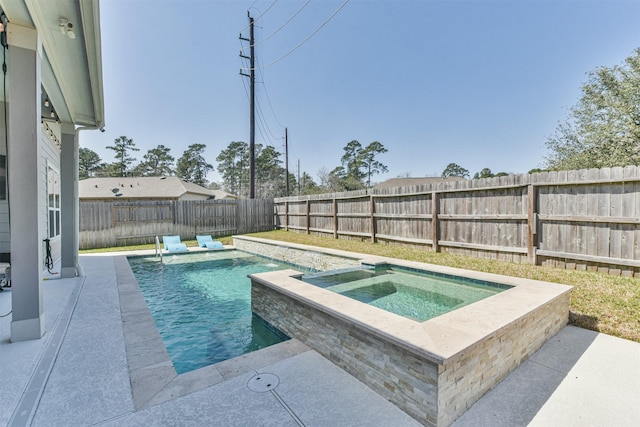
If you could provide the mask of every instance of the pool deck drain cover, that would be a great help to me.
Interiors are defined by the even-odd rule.
[[[269,391],[275,388],[279,385],[279,378],[274,374],[266,373],[258,374],[254,376],[248,381],[247,385],[249,389],[255,392],[261,393]]]

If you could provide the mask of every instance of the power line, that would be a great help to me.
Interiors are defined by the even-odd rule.
[[[274,61],[268,64],[258,67],[261,69],[266,68],[270,66],[275,64],[288,56],[299,48],[303,45],[317,33],[331,20],[337,15],[340,11],[350,0],[345,0],[319,27],[312,33],[306,38],[291,50]]]
[[[274,135],[270,129],[262,111],[256,102],[258,122],[256,122],[257,126],[256,126],[259,132],[262,137],[262,141],[267,145],[275,146],[276,144],[272,139],[280,139]],[[247,89],[245,83],[245,92]],[[271,136],[270,138],[269,133]]]
[[[265,143],[270,142],[273,146],[273,142],[266,133],[268,129],[268,131],[274,139],[279,139],[273,133],[269,127],[263,112],[260,106],[258,99],[256,99],[256,108],[258,119],[257,126],[262,138]],[[244,79],[242,79],[244,89],[248,100],[250,100],[250,95],[249,90],[246,83]]]
[[[301,7],[276,30],[268,36],[259,41],[254,44],[254,46],[257,46],[265,42],[274,36],[281,30],[290,22],[309,4],[310,4],[311,0],[307,0]]]
[[[246,83],[244,79],[242,79],[244,90],[245,88],[245,92],[248,100],[250,100],[250,96],[249,91],[247,87]]]
[[[265,93],[269,106],[274,117],[276,121],[280,127],[284,127],[280,121],[279,120],[275,112],[270,99],[266,86],[264,82],[264,77],[262,82]]]
[[[262,129],[259,125],[259,122],[257,127],[258,131],[262,137],[262,141],[267,142],[267,137],[266,139]]]
[[[256,105],[259,115],[258,125],[262,127],[259,131],[262,136],[265,143],[269,140],[268,142],[273,143],[266,131],[275,139],[279,139],[274,134],[269,125],[258,99],[256,99]],[[309,4],[311,0],[307,0],[307,2],[292,16],[273,33],[270,36],[258,43],[254,43],[253,47],[257,46],[273,36],[283,28]],[[263,86],[271,112],[277,123],[282,127],[283,127],[278,118],[273,108],[267,89],[265,82],[264,75],[260,69],[261,82]],[[253,46],[244,47],[240,41],[241,49],[240,56],[242,59],[242,66],[246,68],[247,60],[243,54],[243,51]],[[248,98],[249,96],[248,90],[243,79],[243,84]]]
[[[255,102],[259,120],[257,124],[264,129],[259,129],[264,141],[267,142],[273,143],[272,139],[266,134],[267,130],[273,139],[281,139],[276,136],[270,128],[267,121],[258,98],[256,98]],[[243,78],[242,80],[244,89],[248,100],[250,100],[250,95],[248,87],[247,89],[247,84]],[[272,107],[272,112],[278,123],[279,122]],[[241,57],[241,60],[244,64],[247,60],[246,59]],[[266,93],[266,86],[264,86],[264,80],[262,83]]]
[[[266,129],[269,133],[274,139],[279,139],[278,137],[274,135],[270,128],[262,110],[259,101],[256,102],[257,105],[259,114],[261,117]]]
[[[267,99],[270,109],[276,121],[281,128],[285,128],[279,120],[275,112],[270,99],[266,85],[264,75],[260,67],[258,67],[262,81],[262,85],[264,89],[265,95]]]
[[[270,134],[273,139],[277,140],[282,138],[276,136],[270,127],[261,106],[260,102],[258,98],[256,98],[256,108],[259,114],[259,118],[262,123],[259,122],[258,124],[263,126],[265,133],[261,132],[264,140],[269,142],[273,144],[273,140],[266,135],[266,131]],[[261,82],[272,114],[276,121],[280,127],[285,128],[280,122],[273,108],[267,89],[264,79],[264,75],[261,70],[259,70],[262,80]],[[242,79],[246,94],[248,99],[250,99],[249,92],[245,81]],[[246,65],[248,59],[241,55],[240,56],[242,65]],[[241,46],[243,41],[240,41]],[[255,62],[258,62],[257,57]]]
[[[266,14],[275,4],[279,0],[274,0],[265,10],[265,11],[256,18],[253,20],[256,21]],[[250,25],[245,26],[240,32],[241,33],[247,29],[250,28]],[[256,2],[254,1],[250,7],[249,10]],[[253,44],[255,45],[255,41]]]

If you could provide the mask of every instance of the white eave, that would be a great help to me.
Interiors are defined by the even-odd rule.
[[[42,84],[61,121],[83,126],[104,126],[104,102],[102,68],[99,4],[98,0],[0,0],[0,6],[9,19],[8,30],[10,34],[12,24],[36,28],[41,39],[43,48],[43,55],[41,67]],[[69,20],[74,24],[75,40],[60,32],[59,22],[62,17]]]

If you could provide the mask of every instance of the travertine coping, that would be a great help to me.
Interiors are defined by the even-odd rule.
[[[254,242],[260,244],[281,248],[290,248],[299,249],[308,252],[315,252],[353,260],[360,260],[368,257],[382,260],[383,258],[352,252],[328,248],[323,248],[307,245],[285,242],[261,238],[257,238],[248,236],[233,236],[234,246],[238,249],[243,249],[241,244],[236,241],[241,241]]]
[[[284,359],[309,350],[307,346],[294,338],[262,349],[182,374],[177,374],[127,259],[125,256],[115,256],[114,261],[122,320],[124,340],[134,405],[138,409],[153,406],[205,388],[258,369]]]
[[[291,269],[250,275],[251,279],[321,311],[343,320],[356,324],[373,335],[391,342],[438,364],[444,364],[464,350],[469,350],[487,336],[525,316],[532,311],[570,292],[571,286],[458,269],[428,264],[376,257],[362,260],[364,263],[385,262],[390,264],[488,281],[513,286],[512,288],[472,304],[423,322],[415,321],[360,302],[325,289],[301,281],[297,279],[302,273]]]

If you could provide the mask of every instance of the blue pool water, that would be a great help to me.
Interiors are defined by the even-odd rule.
[[[251,312],[250,290],[251,285],[247,275],[290,267],[259,257],[236,251],[224,251],[165,257],[162,263],[153,258],[131,257],[129,262],[177,372],[183,373],[225,360],[290,339]]]
[[[478,280],[420,270],[405,269],[389,265],[384,265],[377,268],[370,268],[306,274],[301,279],[306,282],[335,292],[359,301],[417,321],[424,321],[484,299],[510,288],[511,286]]]

